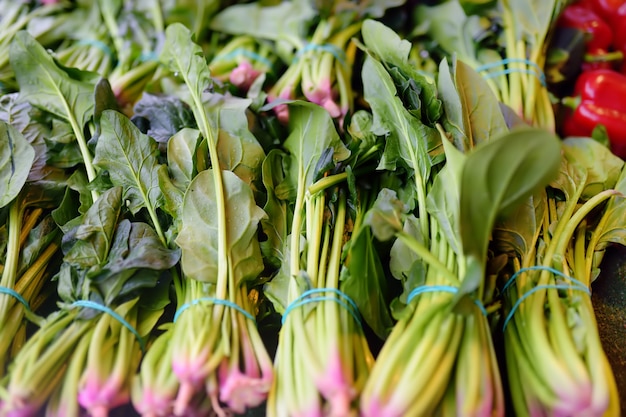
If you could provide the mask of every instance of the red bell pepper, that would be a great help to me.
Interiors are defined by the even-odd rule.
[[[574,91],[577,96],[562,100],[564,104],[574,108],[565,118],[562,128],[562,133],[566,136],[590,136],[595,127],[600,124],[604,126],[608,135],[612,151],[617,155],[626,159],[626,100],[626,75],[609,70],[597,70],[584,73],[577,80]]]
[[[586,43],[588,51],[601,49],[605,50],[609,49],[612,44],[613,38],[613,33],[610,27],[596,12],[578,4],[573,4],[566,7],[559,18],[557,25],[559,27],[567,27],[581,30],[587,34],[587,41]]]
[[[619,8],[624,5],[624,0],[593,0],[590,2],[593,10],[602,18],[607,22],[613,26],[618,13]]]

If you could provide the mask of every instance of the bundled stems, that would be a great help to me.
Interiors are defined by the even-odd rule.
[[[373,358],[360,327],[360,318],[352,300],[339,291],[339,274],[342,264],[342,250],[351,231],[346,222],[348,218],[345,193],[338,191],[337,203],[327,202],[325,190],[313,195],[306,193],[304,200],[304,220],[302,224],[298,215],[294,216],[292,237],[296,234],[299,242],[300,234],[296,232],[302,225],[306,238],[306,247],[301,257],[307,261],[303,270],[298,262],[289,284],[289,299],[292,304],[283,314],[283,325],[279,338],[278,351],[275,359],[276,377],[268,398],[268,416],[344,416],[357,415],[358,399],[373,363]],[[305,293],[298,289],[297,275],[305,277],[310,287]]]

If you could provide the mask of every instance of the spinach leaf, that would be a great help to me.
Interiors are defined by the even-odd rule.
[[[233,172],[252,187],[260,176],[261,165],[265,156],[265,152],[255,137],[248,128],[248,121],[247,110],[252,100],[233,97],[220,96],[215,93],[212,97],[211,104],[216,107],[210,113],[217,113],[219,122],[219,134],[217,144],[218,155],[222,169],[229,170]]]
[[[376,135],[387,136],[384,153],[379,165],[379,169],[395,170],[398,164],[404,167],[415,171],[419,180],[425,183],[430,175],[432,163],[428,153],[440,144],[439,135],[436,129],[428,127],[422,123],[407,110],[398,96],[396,88],[391,77],[382,64],[369,55],[365,58],[362,73],[365,100],[370,104],[374,118],[372,130]]]
[[[20,86],[20,97],[40,109],[53,115],[69,124],[77,142],[89,181],[93,181],[96,177],[96,172],[92,162],[92,157],[83,130],[86,124],[93,116],[95,103],[93,97],[96,75],[74,69],[65,68],[57,64],[46,50],[26,31],[19,31],[12,40],[10,48],[10,62]],[[98,192],[92,189],[91,194],[94,201],[98,198]]]
[[[624,165],[624,161],[615,155],[605,146],[596,141],[589,138],[575,137],[571,137],[563,140],[564,157],[568,161],[574,162],[584,167],[587,173],[586,180],[581,198],[587,199],[592,197],[605,189],[613,188],[617,181]]]
[[[279,267],[282,263],[288,259],[283,252],[284,247],[288,236],[293,214],[289,208],[287,202],[288,196],[278,194],[276,191],[277,186],[285,180],[285,168],[284,164],[287,156],[284,152],[278,149],[273,149],[267,155],[262,165],[262,178],[266,196],[266,201],[263,208],[268,216],[260,221],[266,238],[261,244],[261,249],[265,259],[272,266]]]
[[[165,95],[157,95],[144,92],[141,99],[134,106],[134,117],[141,117],[146,119],[149,123],[149,127],[146,133],[155,140],[160,143],[166,143],[171,137],[184,128],[196,128],[196,123],[193,117],[193,113],[189,106],[181,100],[173,96]]]
[[[364,320],[369,325],[379,338],[385,340],[392,328],[394,323],[388,308],[389,291],[385,274],[370,227],[361,227],[356,234],[352,235],[348,244],[346,265],[341,271],[341,290],[355,301]]]
[[[287,2],[279,2],[273,5],[265,5],[260,2],[254,2],[246,4],[239,4],[228,7],[216,15],[212,20],[210,24],[211,29],[220,32],[235,35],[249,35],[257,38],[273,40],[279,42],[289,41],[297,43],[305,36],[305,31],[310,21],[316,17],[316,12],[311,6],[309,0],[296,0]]]
[[[104,263],[107,259],[122,206],[122,187],[113,187],[102,194],[86,212],[80,224],[63,236],[64,261],[69,264],[84,269],[98,266]]]
[[[217,138],[209,132],[204,131],[206,124],[206,116],[202,97],[204,93],[212,84],[210,73],[208,66],[201,47],[192,40],[191,32],[181,24],[177,23],[167,26],[165,42],[159,59],[178,76],[182,77],[189,90],[191,97],[191,101],[190,105],[197,125],[207,141],[213,141]],[[217,125],[212,127],[217,130]]]
[[[182,267],[185,274],[191,278],[205,282],[215,283],[218,275],[218,241],[220,233],[226,233],[229,264],[234,282],[239,285],[244,281],[255,277],[263,270],[263,263],[257,238],[258,223],[265,214],[255,203],[250,187],[233,173],[229,171],[222,171],[224,191],[224,201],[216,201],[214,197],[216,192],[212,168],[199,173],[192,181],[184,197],[182,216],[182,227],[176,241],[182,251]],[[219,230],[217,214],[217,204],[224,204],[227,212],[226,230]]]
[[[557,176],[561,160],[561,144],[559,138],[546,130],[535,128],[520,128],[476,146],[473,151],[467,155],[462,173],[460,199],[461,238],[463,251],[468,258],[468,276],[463,279],[464,293],[471,291],[477,287],[482,278],[487,259],[487,248],[493,227],[498,217],[509,215],[532,194],[544,187]]]
[[[306,188],[312,184],[317,174],[315,168],[325,151],[332,147],[332,158],[335,163],[345,160],[350,156],[350,152],[341,140],[336,130],[332,119],[325,109],[315,104],[303,101],[289,102],[289,125],[290,133],[283,146],[289,152],[290,158],[288,178],[295,179]]]
[[[180,249],[167,249],[162,243],[153,228],[143,222],[131,222],[125,219],[120,222],[116,229],[107,261],[96,274],[91,274],[90,279],[98,289],[106,304],[109,305],[119,297],[126,297],[135,295],[140,288],[150,288],[154,286],[159,275],[156,271],[166,270],[174,266],[180,258]]]
[[[426,209],[430,215],[436,219],[446,240],[453,251],[458,255],[462,255],[462,247],[460,237],[460,196],[462,172],[465,161],[465,155],[459,150],[448,140],[444,138],[443,142],[446,158],[446,163],[434,178],[426,200]]]
[[[125,116],[115,111],[105,110],[101,118],[101,134],[96,147],[95,165],[108,171],[111,181],[114,185],[123,187],[125,200],[130,210],[133,214],[137,212],[143,207],[147,208],[158,234],[162,236],[159,222],[156,212],[163,202],[159,184],[158,170],[166,168],[160,166],[157,161],[158,149],[157,143],[146,135],[142,134],[136,126]],[[165,244],[165,238],[161,239]]]
[[[0,121],[0,185],[2,185],[0,193],[0,207],[4,207],[14,200],[22,189],[27,179],[35,157],[35,152],[33,148],[19,131],[6,122]]]

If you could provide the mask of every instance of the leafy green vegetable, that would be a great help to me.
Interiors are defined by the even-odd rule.
[[[0,183],[3,191],[0,195],[0,207],[4,207],[16,198],[17,194],[20,192],[26,181],[35,157],[35,151],[26,140],[22,134],[10,125],[4,122],[0,122]]]
[[[159,186],[158,170],[165,168],[158,164],[157,158],[158,150],[157,144],[149,137],[141,133],[137,127],[127,118],[119,113],[111,110],[107,110],[102,113],[101,124],[101,133],[96,146],[96,155],[93,161],[95,165],[108,172],[111,182],[115,185],[123,187],[125,201],[133,214],[143,207],[146,208],[161,240],[165,244],[165,240],[156,211],[163,203]]]
[[[218,267],[218,253],[217,242],[219,233],[226,233],[228,240],[228,255],[235,285],[239,285],[244,281],[257,276],[263,268],[259,247],[255,242],[258,223],[265,214],[255,203],[250,188],[230,171],[223,171],[225,197],[224,204],[229,215],[226,230],[220,230],[217,225],[216,207],[219,203],[212,198],[215,194],[213,175],[213,170],[205,170],[197,175],[191,183],[183,201],[182,227],[176,241],[182,250],[182,266],[186,275],[198,281],[216,283]]]

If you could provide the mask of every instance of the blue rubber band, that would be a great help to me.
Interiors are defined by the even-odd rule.
[[[314,288],[304,292],[291,303],[287,307],[282,317],[282,324],[284,324],[289,313],[295,309],[310,303],[315,303],[323,301],[331,301],[335,302],[347,310],[361,328],[362,324],[358,308],[355,302],[346,294],[335,288]],[[323,293],[329,293],[327,292],[333,293],[338,296],[328,296],[308,297],[311,295]]]
[[[110,57],[112,60],[115,56],[109,46],[103,42],[95,39],[81,39],[74,44],[77,45],[81,45],[92,46],[100,50]]]
[[[514,314],[524,300],[537,291],[544,289],[551,289],[574,290],[583,292],[590,296],[591,294],[589,289],[585,284],[578,280],[563,273],[563,272],[551,267],[545,266],[537,265],[534,266],[522,268],[513,274],[504,286],[502,292],[506,291],[520,274],[527,271],[540,270],[545,270],[569,280],[573,284],[552,284],[538,285],[532,288],[521,296],[512,307],[504,321],[503,326],[503,331],[505,330],[509,322],[512,318]]]
[[[10,288],[2,286],[0,286],[0,294],[5,294],[11,296],[21,303],[25,308],[26,310],[30,312],[30,307],[28,302],[16,291]]]
[[[158,62],[159,60],[159,54],[154,51],[151,51],[147,52],[142,52],[138,58],[141,63],[146,62],[153,61]]]
[[[307,43],[304,47],[297,51],[294,62],[297,62],[301,57],[304,53],[311,51],[316,51],[327,52],[331,54],[339,61],[343,64],[345,64],[346,60],[345,52],[336,46],[332,44],[325,44]]]
[[[200,303],[201,302],[206,302],[210,303],[217,304],[229,307],[239,312],[247,318],[254,322],[256,321],[254,316],[250,313],[237,304],[230,301],[213,297],[200,297],[202,298],[195,299],[187,303],[182,304],[177,310],[172,321],[176,322],[181,313],[192,306]]]
[[[242,56],[261,63],[270,69],[272,66],[272,62],[268,59],[248,49],[239,47],[233,50],[228,53],[216,56],[213,60],[214,62],[228,60],[236,58]]]
[[[444,285],[423,285],[415,288],[411,291],[407,297],[407,305],[417,296],[424,293],[439,292],[445,292],[449,293],[454,294],[458,293],[458,288],[456,287]],[[474,302],[483,314],[487,317],[488,313],[482,302],[476,299],[473,299]]]
[[[490,72],[484,75],[484,78],[491,78],[516,72],[524,73],[537,76],[542,86],[546,87],[546,77],[539,65],[534,62],[527,59],[517,58],[507,58],[502,60],[482,65],[475,68],[476,72],[481,72],[504,66],[513,63],[522,63],[536,69],[534,70],[519,68],[508,68],[500,71]]]
[[[72,303],[69,307],[81,307],[93,309],[108,314],[120,323],[125,327],[135,336],[139,343],[141,349],[145,354],[145,342],[137,330],[120,315],[116,312],[110,308],[104,305],[88,300],[79,300]]]

